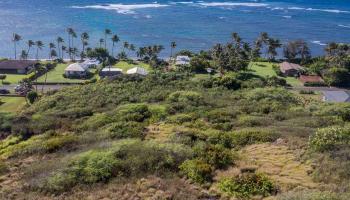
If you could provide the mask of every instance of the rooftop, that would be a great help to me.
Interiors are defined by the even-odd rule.
[[[111,68],[105,67],[107,68],[103,68],[102,71],[103,72],[113,71],[114,72],[122,72],[123,70],[119,68]]]
[[[146,75],[148,74],[147,70],[141,67],[137,67],[139,66],[132,68],[127,71],[127,74],[135,74]]]
[[[299,65],[294,63],[284,62],[280,64],[280,67],[282,71],[285,71],[293,69],[295,70],[299,70],[304,69]]]
[[[324,81],[320,76],[312,75],[311,76],[301,75],[299,78],[300,81],[304,83],[323,83]]]
[[[348,91],[323,91],[324,99],[324,101],[331,102],[350,102],[350,92]]]
[[[74,64],[70,64],[65,70],[66,71],[73,71],[82,72],[87,70],[81,65],[82,64],[77,63],[72,63]]]
[[[37,63],[36,61],[26,60],[3,60],[5,61],[0,61],[0,69],[24,69]]]

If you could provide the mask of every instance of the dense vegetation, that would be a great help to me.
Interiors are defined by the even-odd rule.
[[[23,186],[19,190],[37,198],[47,195],[73,195],[76,187],[84,190],[85,186],[99,187],[95,184],[113,184],[114,180],[127,180],[131,182],[153,175],[166,179],[177,177],[189,178],[192,184],[197,184],[204,190],[210,188],[210,198],[230,196],[246,199],[256,196],[268,196],[289,191],[298,186],[291,183],[287,188],[279,189],[279,180],[240,166],[242,151],[246,146],[283,140],[289,148],[302,150],[298,158],[302,161],[313,163],[314,168],[311,174],[316,182],[324,186],[313,189],[320,193],[325,190],[331,195],[335,192],[345,193],[349,191],[350,165],[348,157],[350,140],[348,123],[350,110],[348,104],[327,104],[298,95],[279,87],[269,87],[268,81],[253,76],[246,72],[205,78],[199,80],[187,73],[172,72],[164,73],[157,71],[146,77],[123,77],[110,81],[106,80],[79,86],[69,87],[57,92],[52,92],[40,98],[18,115],[0,115],[0,131],[4,139],[0,143],[0,174],[10,173],[15,164],[30,157],[36,159],[21,166]],[[216,172],[229,170],[232,166],[241,168],[239,174],[219,179]],[[14,187],[10,191],[2,192],[4,199],[14,192],[18,193],[18,188]],[[293,199],[286,194],[282,199]],[[260,79],[260,84],[250,84]],[[310,199],[306,193],[302,199]]]

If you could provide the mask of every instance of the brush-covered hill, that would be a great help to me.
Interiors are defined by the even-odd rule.
[[[348,125],[350,118],[350,104],[326,104],[316,100],[310,95],[302,95],[288,91],[282,88],[267,87],[263,80],[235,77],[231,75],[222,77],[197,79],[181,73],[154,73],[144,78],[138,77],[126,77],[111,81],[102,81],[85,85],[66,88],[60,91],[47,94],[17,115],[0,115],[0,131],[3,138],[0,142],[0,199],[227,199],[231,198],[244,199],[277,199],[286,200],[303,199],[307,200],[320,199],[348,199],[350,172],[349,149],[350,139],[350,129]]]

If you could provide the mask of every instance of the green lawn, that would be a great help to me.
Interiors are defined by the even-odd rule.
[[[273,69],[273,67],[274,63],[268,62],[251,62],[249,66],[249,70],[251,70],[253,74],[263,77],[273,76],[277,76],[276,72]],[[294,86],[302,86],[302,83],[297,79],[293,77],[280,77],[285,79],[289,85]]]
[[[68,83],[80,83],[86,81],[86,80],[75,79],[71,79],[65,78],[63,76],[65,68],[72,63],[67,63],[63,64],[59,64],[52,70],[48,72],[47,77],[47,82]],[[40,82],[45,82],[45,75],[41,75],[43,76],[39,77],[37,81]]]
[[[0,97],[0,102],[3,102],[1,103],[0,104],[0,112],[16,112],[20,110],[26,103],[25,98],[23,97]]]
[[[18,82],[25,78],[28,78],[32,75],[30,74],[26,75],[14,74],[6,74],[6,80],[5,78],[4,83],[9,84],[18,84]],[[2,83],[0,80],[0,85],[2,85]]]
[[[128,72],[126,71],[136,66],[140,66],[144,68],[149,72],[153,71],[152,70],[149,64],[143,63],[144,62],[139,62],[136,64],[130,64],[124,61],[121,61],[114,65],[115,68],[119,68],[123,70],[124,73]]]

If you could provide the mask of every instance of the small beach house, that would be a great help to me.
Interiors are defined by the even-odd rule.
[[[141,67],[137,67],[139,66],[132,68],[128,70],[127,69],[127,74],[130,75],[139,75],[146,76],[148,74],[147,70]]]
[[[192,60],[187,56],[177,56],[176,59],[175,64],[178,65],[188,65],[190,64],[190,60]]]
[[[288,76],[298,76],[301,72],[303,68],[300,65],[292,63],[286,62],[284,62],[280,64],[280,70],[283,75]]]
[[[99,75],[101,78],[108,77],[114,77],[119,76],[123,74],[123,70],[119,68],[110,68],[106,67],[108,68],[104,68],[100,71]]]
[[[323,91],[323,101],[330,102],[350,102],[350,92],[348,91]]]
[[[79,63],[72,63],[74,64],[70,64],[65,70],[65,76],[69,78],[81,78],[86,76],[88,71],[86,70],[89,69],[85,66]]]
[[[24,60],[2,60],[4,61],[0,61],[0,74],[28,74],[33,71],[34,66],[37,62],[36,61]]]

